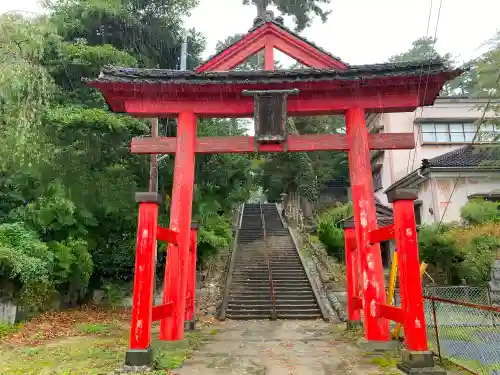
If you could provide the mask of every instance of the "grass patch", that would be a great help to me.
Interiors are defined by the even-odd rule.
[[[496,326],[483,326],[474,327],[454,326],[438,326],[438,332],[440,340],[460,340],[472,342],[480,342],[485,341],[484,334],[500,334],[500,327]]]
[[[467,369],[470,373],[481,374],[492,374],[500,372],[500,363],[495,363],[483,364],[477,360],[471,360],[456,356],[452,360],[446,359],[442,359],[442,364],[449,369],[452,369],[456,371],[459,370],[464,374],[469,373],[463,369]]]
[[[83,323],[85,324],[79,324],[76,328],[78,332],[85,334],[94,335],[98,335],[109,334],[117,327],[110,324],[87,324]]]
[[[396,352],[389,351],[385,352],[367,352],[363,353],[364,358],[366,363],[377,365],[380,368],[378,373],[387,375],[400,374],[402,373],[397,370],[396,366],[400,359]]]
[[[379,366],[379,367],[386,368],[395,367],[397,363],[396,359],[389,356],[383,355],[379,356],[378,356],[371,358],[370,362]]]
[[[19,331],[22,327],[22,324],[13,324],[2,322],[0,322],[0,338],[7,336]]]
[[[0,346],[0,361],[3,373],[11,375],[102,375],[111,373],[122,366],[125,354],[128,346],[129,327],[107,324],[82,323],[77,326],[77,331],[81,332],[81,336],[58,338],[52,341],[47,341],[37,346],[22,346],[18,344],[5,344]],[[206,342],[209,332],[205,331],[201,332],[188,333],[184,341],[168,342],[153,340],[153,347],[155,355],[155,370],[144,374],[153,375],[167,374],[169,370],[179,367],[186,359],[190,358],[195,350]]]

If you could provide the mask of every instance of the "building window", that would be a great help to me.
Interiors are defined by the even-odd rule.
[[[421,126],[422,139],[423,143],[469,143],[473,141],[477,130],[477,125],[474,123],[422,123]],[[498,139],[500,136],[500,126],[491,124],[482,124],[480,130],[480,132],[476,138],[476,142],[491,142]]]
[[[415,221],[417,226],[422,224],[422,218],[421,220],[422,212],[422,203],[421,201],[417,201],[414,203]]]
[[[374,191],[376,191],[382,188],[382,178],[381,169],[377,169],[379,170],[373,172],[372,175],[373,179]]]

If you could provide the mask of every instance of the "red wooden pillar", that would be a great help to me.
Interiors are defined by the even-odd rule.
[[[192,113],[179,113],[178,122],[173,187],[171,203],[170,224],[170,229],[178,233],[178,246],[169,244],[168,248],[163,295],[163,303],[173,302],[174,308],[172,315],[160,321],[160,340],[182,340],[184,336],[184,323],[186,304],[187,276],[187,268],[189,252],[191,216],[192,212],[195,160],[196,116]]]
[[[383,270],[380,247],[379,243],[370,245],[368,239],[368,232],[377,228],[377,223],[370,155],[364,109],[359,108],[350,108],[346,113],[347,140],[349,149],[348,153],[350,176],[355,224],[356,240],[360,262],[360,268],[362,284],[365,338],[371,341],[390,341],[389,320],[377,318],[377,303],[385,304],[385,294]]]
[[[414,201],[417,197],[416,190],[412,189],[398,189],[388,193],[388,201],[393,204],[394,218],[395,236],[398,253],[400,288],[405,298],[402,298],[402,308],[405,318],[404,318],[405,342],[408,349],[414,351],[428,351],[422,290],[422,286],[415,219],[414,208]]]
[[[355,228],[344,228],[345,249],[347,282],[348,304],[348,328],[359,326],[361,322],[360,308],[355,304],[354,296],[355,297],[359,298],[360,294],[359,291],[359,258],[357,252]]]
[[[196,284],[196,277],[197,245],[197,239],[198,223],[193,222],[191,225],[190,244],[189,260],[189,264],[187,276],[188,277],[187,292],[187,302],[185,320],[185,330],[195,330],[195,306]]]
[[[159,197],[157,193],[152,192],[150,193],[136,193],[136,200],[139,204],[137,241],[136,244],[136,256],[133,297],[131,330],[130,337],[130,347],[126,354],[125,364],[129,366],[152,366],[153,356],[151,345],[152,312],[153,302],[154,276],[156,257],[156,236],[157,230]]]
[[[273,71],[274,71],[275,67],[274,60],[274,47],[272,43],[266,43],[265,47],[264,60],[264,70]]]

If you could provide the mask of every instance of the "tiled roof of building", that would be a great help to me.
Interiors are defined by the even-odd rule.
[[[429,167],[434,168],[482,168],[480,167],[489,168],[495,166],[500,168],[500,146],[496,145],[469,145],[436,157],[429,160]]]
[[[384,205],[375,197],[376,203],[376,208],[377,222],[379,227],[381,227],[393,224],[393,211],[391,208]],[[348,217],[344,222],[344,228],[354,228],[354,217]]]
[[[476,170],[481,169],[491,169],[500,170],[500,145],[496,144],[481,144],[477,145],[468,145],[455,150],[430,159],[424,159],[422,162],[422,167],[416,170],[397,181],[387,188],[385,194],[397,188],[405,188],[410,184],[414,184],[421,179],[422,174],[426,174],[434,170],[445,169],[472,169]]]

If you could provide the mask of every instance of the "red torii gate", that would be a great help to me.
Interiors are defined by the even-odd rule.
[[[383,229],[377,229],[370,158],[370,149],[413,149],[415,140],[413,133],[368,134],[365,119],[367,112],[413,112],[418,106],[432,105],[445,82],[459,75],[461,71],[447,69],[441,62],[386,64],[351,66],[319,48],[283,26],[282,19],[274,19],[269,13],[265,20],[257,19],[252,29],[243,38],[192,71],[108,67],[102,70],[100,78],[85,81],[102,92],[111,110],[141,117],[178,117],[177,137],[134,138],[130,150],[139,154],[175,154],[174,183],[171,204],[170,229],[157,227],[158,197],[157,193],[138,193],[139,217],[130,349],[126,357],[126,365],[147,365],[152,363],[151,344],[151,320],[160,320],[160,340],[183,340],[184,321],[192,319],[194,310],[195,234],[190,234],[194,177],[195,153],[287,152],[343,150],[348,152],[355,222],[356,252],[362,278],[362,297],[351,292],[349,296],[354,311],[364,310],[365,339],[372,342],[387,343],[390,339],[388,319],[407,322],[415,317],[420,320],[407,342],[407,351],[403,359],[406,367],[433,367],[433,362],[427,346],[421,289],[416,288],[400,309],[386,305],[382,264],[378,237],[383,236]],[[401,286],[420,284],[413,206],[404,203],[394,205],[402,220],[396,219],[395,230],[399,251],[407,250],[407,264],[401,266]],[[283,130],[287,112],[293,116],[345,114],[347,135],[287,135]],[[196,123],[198,117],[252,117],[256,113],[256,137],[196,137]],[[169,241],[162,306],[152,306],[156,239]],[[274,49],[281,50],[310,69],[274,71]],[[264,71],[231,71],[248,57],[264,50]],[[281,94],[281,99],[268,128],[257,113]],[[275,118],[283,120],[277,131]],[[403,191],[403,203],[409,198]],[[186,311],[186,296],[190,306]],[[359,320],[357,313],[350,317]]]

